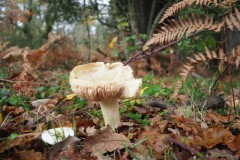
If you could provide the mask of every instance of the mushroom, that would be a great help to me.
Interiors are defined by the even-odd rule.
[[[100,102],[100,104],[105,124],[105,126],[109,125],[113,128],[117,128],[120,124],[120,119],[118,99],[134,97],[142,83],[142,79],[136,79],[133,77],[133,73],[132,69],[128,66],[124,66],[121,62],[116,62],[111,64],[109,63],[106,64],[102,62],[97,62],[95,63],[91,63],[77,66],[71,71],[70,76],[70,81],[71,87],[73,92],[84,99],[97,102]]]
[[[74,130],[73,132],[72,128],[65,127],[61,127],[59,128],[55,128],[48,130],[44,131],[41,136],[42,140],[46,143],[51,144],[49,145],[53,145],[64,140],[69,136],[74,136]]]

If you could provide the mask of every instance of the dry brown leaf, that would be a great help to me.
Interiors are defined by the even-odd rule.
[[[162,120],[161,122],[161,117],[162,116],[158,115],[157,116],[151,119],[151,123],[149,127],[144,127],[145,131],[140,134],[137,141],[143,141],[142,143],[137,145],[136,148],[136,152],[145,157],[148,156],[148,147],[151,147],[155,155],[161,156],[168,148],[169,146],[169,144],[165,142],[165,141],[168,136],[167,134],[163,134],[167,126],[168,122],[167,120]]]
[[[58,152],[64,150],[67,146],[72,144],[78,141],[79,141],[81,140],[76,137],[69,136],[69,137],[64,140],[64,141],[57,143],[53,146],[51,148],[49,151],[47,156],[49,160],[53,159],[54,155]]]
[[[38,100],[32,101],[31,104],[33,106],[36,108],[40,106],[41,105],[45,105],[50,101],[52,100],[50,99],[40,99]]]
[[[122,149],[126,146],[128,146],[131,144],[128,138],[121,134],[115,133],[114,134],[112,130],[110,127],[106,127],[108,128],[104,131],[97,134],[93,136],[87,137],[84,142],[84,147],[81,151],[81,153],[84,155],[88,155],[86,154],[91,153],[92,156],[95,156],[99,158],[97,159],[101,159],[105,156],[102,155],[107,152],[111,152],[116,150],[118,149]]]
[[[23,134],[18,136],[14,139],[10,141],[9,139],[6,140],[0,143],[0,153],[4,152],[4,151],[16,146],[23,146],[32,141],[36,139],[40,136],[41,133],[37,132],[33,133]]]
[[[79,127],[79,129],[80,135],[85,137],[92,136],[98,133],[100,131],[96,129],[95,126],[90,127],[92,126],[90,126],[85,129],[84,127]]]
[[[23,151],[18,151],[17,153],[20,159],[21,160],[33,160],[34,157],[34,160],[46,160],[46,159],[42,154],[41,152],[36,152],[33,150],[25,150]]]
[[[227,143],[228,148],[232,150],[233,151],[240,151],[240,134],[238,134],[235,138],[233,142]]]
[[[208,110],[207,112],[206,119],[205,117],[206,121],[211,121],[211,120],[217,123],[221,122],[226,123],[228,123],[232,121],[234,117],[233,115],[228,116],[227,114],[227,116],[223,116],[216,112],[212,110]]]
[[[230,143],[234,140],[235,136],[228,130],[219,125],[215,126],[213,126],[206,129],[204,129],[198,130],[198,135],[194,137],[193,141],[192,139],[192,144],[203,146],[209,149],[220,143],[224,143],[225,144]]]
[[[11,114],[16,116],[24,112],[24,109],[22,107],[8,106],[4,105],[3,108],[3,113],[6,115],[10,114],[11,112]]]
[[[165,133],[164,132],[166,129],[168,124],[168,120],[161,120],[161,116],[159,115],[156,116],[152,118],[151,119],[151,124],[149,124],[153,127],[157,127],[157,129],[159,129],[161,133]]]
[[[74,145],[69,145],[64,151],[57,153],[56,153],[52,159],[48,159],[51,160],[80,160],[85,159],[90,160],[92,159],[83,158],[80,153],[79,150],[78,151]]]
[[[238,119],[240,118],[236,119],[232,126],[231,127],[231,128],[236,129],[240,129],[240,119]]]
[[[165,141],[168,136],[169,135],[163,134],[162,135],[158,129],[153,129],[151,128],[140,134],[138,138],[138,141],[147,140],[143,142],[142,145],[136,146],[137,151],[140,153],[144,154],[143,152],[145,151],[145,153],[147,155],[148,152],[146,152],[147,151],[147,147],[151,147],[151,148],[156,155],[161,155],[168,149],[169,145],[168,143],[165,143]]]
[[[228,160],[238,160],[238,156],[232,155],[234,154],[229,151],[230,150],[223,149],[221,150],[217,148],[213,148],[215,149],[208,150],[209,155],[210,154],[209,158],[224,158],[224,159],[226,158]]]

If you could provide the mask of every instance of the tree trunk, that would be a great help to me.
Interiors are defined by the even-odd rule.
[[[235,29],[235,31],[229,30],[227,30],[227,47],[228,53],[230,53],[232,49],[236,47],[238,44],[239,46],[240,40],[240,31],[236,31]]]

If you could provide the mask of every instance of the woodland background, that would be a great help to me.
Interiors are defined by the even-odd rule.
[[[239,159],[240,155],[240,101],[240,76],[239,72],[240,52],[239,42],[240,38],[240,3],[236,0],[185,0],[181,1],[165,0],[35,0],[0,0],[0,7],[0,153],[0,157],[11,159],[30,160],[32,156],[36,159],[179,159]],[[90,103],[79,97],[73,95],[69,85],[69,73],[74,66],[98,61],[109,62],[121,61],[129,65],[133,68],[135,76],[143,79],[143,85],[137,97],[121,101],[121,117],[124,122],[129,122],[127,126],[119,127],[116,134],[109,130],[101,131],[103,124],[100,108],[97,103]],[[69,140],[57,146],[50,146],[43,143],[39,137],[42,131],[56,126],[67,126],[75,128],[76,136],[79,140],[76,144]],[[132,143],[124,146],[119,141],[124,139]]]

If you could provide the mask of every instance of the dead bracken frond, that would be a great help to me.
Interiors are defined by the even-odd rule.
[[[177,3],[176,3],[169,7],[165,12],[159,23],[161,23],[166,19],[174,15],[175,13],[180,11],[189,6],[194,5],[192,4],[199,5],[206,5],[208,6],[212,4],[216,6],[224,6],[222,7],[229,5],[230,5],[237,0],[223,0],[225,1],[217,0],[184,0]]]
[[[15,47],[11,47],[5,50],[4,53],[5,54],[2,59],[5,60],[9,59],[10,57],[14,57],[14,58],[18,57],[22,58],[24,62],[22,66],[23,66],[23,71],[27,71],[25,72],[30,73],[34,70],[40,65],[42,58],[42,56],[48,53],[55,42],[59,41],[65,37],[61,35],[55,35],[50,37],[49,38],[49,39],[41,48],[37,50],[33,50],[27,47],[23,48],[20,48],[16,46]]]
[[[6,48],[8,44],[8,42],[0,42],[0,53],[4,51]]]
[[[220,31],[220,30],[224,24],[224,22],[220,23],[216,22],[213,22],[213,17],[207,16],[206,16],[205,20],[201,19],[198,15],[195,15],[190,18],[175,20],[174,19],[170,20],[169,19],[169,24],[167,24],[163,23],[163,25],[157,34],[154,34],[152,38],[144,45],[149,46],[153,44],[162,44],[170,42],[176,39],[180,39],[184,36],[187,36],[194,33],[197,33],[203,30],[209,30],[217,32]]]
[[[232,30],[233,30],[235,26],[239,31],[240,29],[240,14],[239,10],[238,10],[235,8],[234,7],[235,13],[236,14],[231,13],[228,15],[224,17],[224,19],[228,28]]]
[[[32,80],[31,74],[41,65],[43,61],[43,57],[45,56],[54,49],[54,44],[58,42],[59,44],[64,38],[64,36],[62,35],[51,35],[53,36],[49,36],[48,41],[39,49],[33,50],[29,48],[25,47],[26,48],[12,47],[3,50],[1,54],[1,55],[4,54],[4,56],[0,59],[7,61],[13,59],[22,59],[23,63],[21,64],[22,68],[21,73],[15,78],[18,82],[15,83],[13,87],[15,88],[13,89],[19,90],[23,89],[25,87],[30,88],[29,85]],[[25,80],[26,82],[26,83],[24,82]]]
[[[192,68],[198,64],[210,60],[216,59],[220,61],[220,64],[218,65],[222,65],[225,61],[226,62],[230,64],[235,64],[236,68],[238,68],[240,63],[240,45],[238,45],[236,49],[232,49],[231,54],[228,58],[226,54],[225,55],[222,48],[217,51],[211,51],[206,47],[205,49],[206,55],[200,54],[196,54],[192,57],[187,57],[187,63],[184,64],[180,73],[181,77],[181,79],[176,83],[172,96],[172,98],[175,98],[178,94],[178,92],[181,87]]]
[[[212,16],[206,16],[204,20],[197,15],[193,16],[190,18],[181,19],[181,18],[177,20],[173,19],[168,21],[168,24],[164,23],[156,35],[155,33],[152,38],[145,44],[145,46],[149,46],[155,44],[163,44],[168,43],[176,39],[180,39],[185,36],[187,37],[191,34],[197,33],[204,30],[208,30],[216,32],[219,32],[226,23],[226,27],[232,30],[235,28],[240,31],[240,11],[235,8],[234,9],[235,13],[229,13],[228,15],[224,16],[222,21],[214,21]]]

